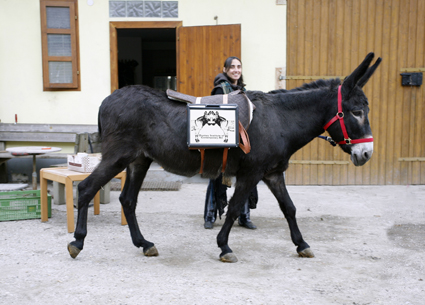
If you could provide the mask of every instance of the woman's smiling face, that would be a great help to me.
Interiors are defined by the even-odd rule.
[[[227,70],[227,72],[225,68],[223,68],[223,72],[226,73],[229,78],[232,82],[232,84],[236,85],[237,83],[237,82],[241,76],[242,70],[241,63],[239,60],[235,59],[233,59],[231,64],[230,66]]]

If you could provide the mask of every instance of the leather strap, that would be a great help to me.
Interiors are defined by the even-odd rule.
[[[250,152],[251,148],[249,137],[245,129],[239,120],[239,136],[240,141],[239,146],[244,153],[247,154]],[[228,151],[229,148],[224,148],[223,153],[222,170],[222,174],[223,172],[224,174],[227,163]],[[199,174],[203,173],[204,160],[205,156],[205,149],[199,149],[199,150],[201,154],[201,164]],[[243,144],[241,141],[242,138]]]
[[[223,153],[222,171],[224,174],[227,163],[228,149],[230,148],[224,148]],[[199,174],[202,174],[203,172],[204,159],[205,153],[205,149],[200,149],[201,157],[201,164]]]
[[[203,173],[204,159],[205,153],[205,149],[200,149],[201,157],[201,163],[200,170],[199,174],[202,174]]]
[[[248,135],[245,129],[239,120],[239,132],[240,140],[242,139],[243,143],[240,141],[239,146],[245,154],[248,154],[250,152],[251,148],[251,147]]]
[[[223,153],[223,158],[222,169],[222,173],[226,172],[225,171],[225,170],[227,163],[228,149],[230,148],[224,148]]]

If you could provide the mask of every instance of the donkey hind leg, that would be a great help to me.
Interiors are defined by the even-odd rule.
[[[225,221],[217,237],[217,242],[218,246],[222,251],[220,255],[220,260],[223,262],[227,262],[234,263],[238,261],[236,256],[228,245],[228,240],[231,229],[235,221],[239,217],[243,204],[247,201],[249,194],[250,190],[253,189],[258,181],[252,181],[249,183],[241,183],[239,178],[233,195],[229,202],[228,210],[226,216]]]
[[[263,180],[267,185],[278,201],[281,209],[288,223],[290,230],[291,238],[293,242],[297,247],[297,251],[300,257],[314,257],[314,255],[308,244],[304,241],[301,233],[298,227],[296,219],[296,209],[287,191],[283,175],[282,173],[273,173],[275,174],[268,175],[263,178]]]
[[[144,179],[152,161],[152,160],[143,156],[131,163],[127,168],[127,176],[124,189],[119,198],[120,202],[121,202],[128,225],[133,244],[137,247],[142,247],[145,256],[157,256],[158,254],[157,250],[154,244],[144,239],[144,238],[140,231],[135,214],[139,192]]]
[[[122,171],[125,167],[122,162],[116,162],[112,163],[108,160],[104,159],[94,171],[84,180],[78,185],[79,194],[78,203],[78,213],[76,229],[74,235],[75,241],[68,244],[68,250],[72,258],[76,258],[77,256],[83,248],[84,244],[84,240],[87,234],[87,226],[88,206],[90,202],[103,185],[107,184],[113,177]]]

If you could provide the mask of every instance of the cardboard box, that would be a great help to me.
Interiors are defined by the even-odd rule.
[[[87,173],[87,172],[91,172],[97,167],[101,160],[101,154],[99,153],[95,154],[79,153],[76,155],[68,155],[67,167],[70,170]]]
[[[29,219],[40,219],[41,217],[40,190],[31,190],[29,191],[20,191],[4,192],[0,192],[0,221],[20,220]],[[48,195],[48,217],[51,217],[51,197],[52,196]]]

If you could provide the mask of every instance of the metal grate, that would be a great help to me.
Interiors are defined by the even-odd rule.
[[[144,182],[141,188],[141,191],[179,191],[181,187],[182,183],[182,182],[179,181],[175,182],[170,182],[164,181],[160,182],[150,181],[144,181]],[[114,191],[120,191],[120,182],[111,182],[111,190]]]
[[[180,182],[161,182],[145,181],[142,186],[141,190],[144,191],[179,191],[182,183]]]
[[[133,0],[119,1],[109,0],[109,17],[145,17],[168,18],[178,18],[178,1],[139,1]]]

